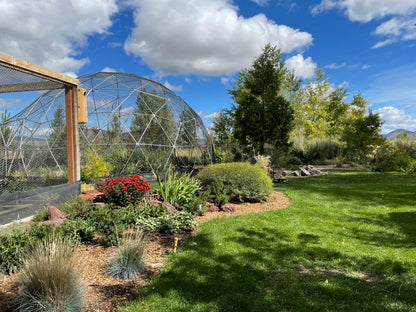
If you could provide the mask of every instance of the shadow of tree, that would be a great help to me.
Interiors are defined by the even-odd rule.
[[[159,310],[170,311],[398,311],[398,306],[407,312],[415,308],[416,302],[416,285],[414,280],[401,280],[401,276],[409,271],[403,264],[390,261],[383,261],[370,257],[355,258],[342,253],[319,247],[319,236],[306,233],[298,235],[298,239],[293,239],[273,228],[266,228],[254,230],[240,228],[222,244],[230,244],[234,246],[233,252],[218,252],[218,246],[205,234],[199,234],[188,243],[187,251],[174,258],[171,269],[162,274],[155,282],[153,288],[146,289],[140,296],[142,298],[156,296],[161,298],[180,297],[181,305],[169,310],[169,301]],[[334,266],[325,265],[329,260],[340,265]],[[387,275],[380,272],[391,273]]]
[[[143,311],[367,311],[416,311],[416,288],[414,262],[404,262],[394,256],[384,257],[374,253],[357,253],[330,245],[328,238],[339,241],[344,237],[355,240],[360,247],[368,245],[375,246],[380,254],[384,248],[414,248],[416,240],[416,212],[402,209],[415,202],[416,177],[394,174],[383,174],[346,172],[335,176],[328,175],[313,179],[299,179],[290,183],[290,189],[301,189],[305,201],[285,211],[270,212],[255,216],[240,216],[232,223],[222,220],[215,220],[209,228],[187,241],[182,252],[173,257],[171,266],[155,280],[152,288],[148,288],[139,294],[138,302],[144,300],[144,306],[139,305]],[[335,204],[326,210],[317,208],[308,210],[309,206],[304,205],[311,196],[322,196]],[[342,209],[344,201],[355,200],[361,204],[340,214],[333,213],[333,209]],[[296,219],[301,209],[305,218],[312,221],[323,220],[321,224],[305,227]],[[332,218],[341,225],[327,229],[324,222]],[[363,205],[377,208],[361,212]],[[292,222],[292,227],[283,228],[285,222]],[[379,211],[385,204],[390,210]]]

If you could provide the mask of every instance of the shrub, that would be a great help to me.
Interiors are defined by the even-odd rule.
[[[77,263],[74,251],[74,244],[67,240],[61,239],[38,241],[31,250],[26,255],[24,261],[24,267],[19,277],[21,285],[21,292],[18,297],[18,311],[28,312],[47,311],[81,311],[83,304],[83,297],[84,289],[80,281],[79,274],[79,264]]]
[[[414,144],[398,141],[390,142],[378,147],[374,150],[373,155],[372,165],[374,166],[374,170],[379,171],[400,171],[410,173],[414,173],[416,170],[416,156],[413,152]]]
[[[174,173],[170,165],[165,174],[164,181],[162,181],[158,172],[153,172],[158,182],[159,192],[162,197],[164,201],[172,204],[176,203],[182,206],[186,209],[192,211],[196,209],[193,205],[194,199],[196,196],[197,192],[201,190],[200,182],[197,180],[191,177],[191,173],[187,174],[182,174]]]
[[[91,209],[91,203],[83,199],[79,198],[75,198],[67,201],[58,206],[57,208],[65,213],[65,216],[69,219],[74,219],[80,217],[85,217],[85,216]]]
[[[108,162],[104,161],[103,157],[99,156],[92,150],[86,155],[87,159],[86,163],[81,170],[81,180],[86,183],[91,183],[89,182],[95,181],[100,178],[109,177],[112,167]]]
[[[230,200],[247,201],[261,201],[271,194],[272,190],[272,179],[258,166],[247,163],[226,163],[224,164],[216,164],[205,167],[197,176],[201,183],[206,189],[211,191],[215,189],[216,185],[223,183],[225,188],[227,189],[227,195],[230,196]]]
[[[95,227],[96,231],[101,237],[101,242],[104,244],[109,246],[113,245],[117,245],[120,235],[126,227],[120,218],[123,214],[117,209],[111,209],[107,207],[101,208],[94,208],[88,213],[86,221],[87,221],[89,225]]]
[[[141,231],[135,233],[130,232],[127,236],[122,239],[117,249],[114,257],[110,260],[110,264],[107,268],[107,273],[112,276],[117,277],[124,279],[133,279],[140,275],[144,268],[144,262],[143,262],[145,246],[144,233]]]
[[[8,234],[0,235],[0,272],[8,274],[9,273],[14,273],[20,270],[22,266],[21,258],[25,251],[27,246],[34,241],[33,237],[29,235],[25,228],[24,230],[18,231],[9,235]]]
[[[126,206],[130,204],[135,204],[139,203],[142,199],[146,191],[150,190],[150,187],[147,182],[146,182],[137,175],[132,175],[125,178],[121,178],[106,180],[101,187],[101,189],[105,194],[104,198],[105,202],[110,203],[119,206]]]
[[[36,213],[32,219],[32,221],[36,222],[40,222],[48,220],[48,208],[44,208]]]
[[[196,223],[191,213],[184,211],[180,211],[169,214],[167,213],[155,218],[149,217],[141,216],[136,219],[136,226],[145,232],[155,232],[171,234],[172,233],[188,232],[194,230]]]

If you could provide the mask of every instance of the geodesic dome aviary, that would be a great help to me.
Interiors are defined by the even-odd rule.
[[[79,126],[79,134],[81,157],[81,167],[85,166],[93,154],[110,165],[112,175],[124,175],[165,169],[171,164],[176,167],[187,168],[214,162],[214,153],[211,139],[199,115],[176,94],[159,83],[133,74],[121,73],[101,72],[79,77],[80,87],[86,89],[88,116],[88,123]],[[66,152],[65,103],[63,90],[51,90],[41,96],[24,110],[1,125],[0,132],[3,148],[3,157],[0,167],[0,176],[14,176],[18,185],[18,180],[38,177],[39,183],[52,184],[65,178],[67,157]]]

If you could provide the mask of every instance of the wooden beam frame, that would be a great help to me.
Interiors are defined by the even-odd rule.
[[[22,72],[26,73],[30,75],[50,81],[66,85],[79,86],[79,80],[68,76],[45,68],[40,66],[0,52],[0,66],[6,67]]]
[[[78,123],[77,88],[79,84],[79,80],[45,68],[40,66],[14,57],[0,52],[0,68],[5,67],[9,69],[24,73],[37,79],[15,83],[2,83],[0,79],[0,93],[11,92],[18,92],[38,90],[65,89],[66,130],[67,136],[67,155],[68,177],[68,182],[80,181],[80,157],[79,146]],[[40,82],[38,78],[42,79]]]

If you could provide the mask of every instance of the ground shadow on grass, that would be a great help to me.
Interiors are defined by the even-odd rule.
[[[412,248],[416,247],[416,211],[402,211],[400,212],[393,212],[382,214],[370,214],[359,216],[348,216],[340,217],[340,220],[346,224],[361,224],[372,225],[372,227],[358,228],[360,227],[349,227],[347,231],[349,236],[359,240],[364,244],[376,246],[387,246],[395,248]]]
[[[342,253],[319,247],[319,237],[308,233],[296,238],[290,237],[275,228],[249,229],[241,227],[236,230],[221,243],[213,242],[209,234],[199,234],[187,243],[186,252],[175,256],[171,267],[157,279],[152,287],[139,294],[136,310],[150,311],[340,311],[410,311],[416,307],[416,286],[414,280],[402,278],[407,274],[407,268],[390,261],[382,261],[370,257],[354,258]],[[221,251],[221,246],[228,247]]]

